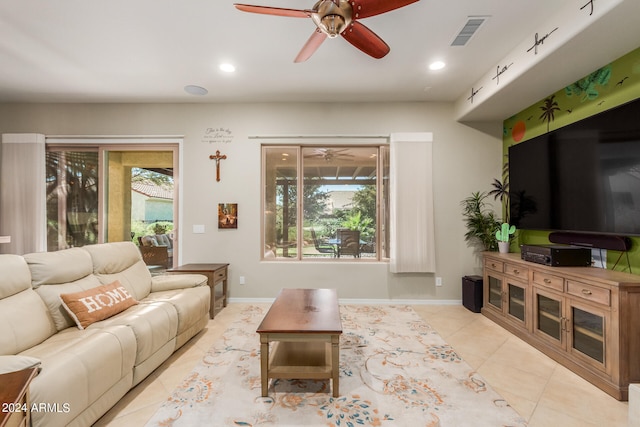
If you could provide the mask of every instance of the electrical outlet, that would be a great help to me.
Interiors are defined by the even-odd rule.
[[[443,285],[442,281],[442,277],[436,277],[436,283],[435,281],[436,286],[440,287],[441,286]]]
[[[239,283],[240,285],[244,285],[245,283],[245,276],[239,276]]]

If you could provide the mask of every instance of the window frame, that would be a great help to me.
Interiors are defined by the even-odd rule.
[[[60,152],[68,151],[75,152],[88,151],[92,152],[97,151],[98,155],[98,243],[104,243],[108,241],[120,241],[120,239],[109,240],[107,236],[108,213],[106,200],[109,192],[109,181],[106,175],[108,169],[107,160],[107,153],[112,152],[147,151],[152,152],[159,151],[172,153],[173,160],[174,196],[173,200],[174,238],[174,264],[178,265],[180,258],[181,237],[182,185],[181,173],[183,158],[183,136],[116,136],[112,137],[94,136],[80,136],[51,136],[45,138],[45,152]],[[45,242],[45,247],[50,243]]]
[[[260,145],[261,155],[261,209],[260,232],[261,261],[272,262],[360,262],[368,263],[375,262],[389,262],[389,211],[388,207],[389,191],[390,148],[388,142],[376,143],[360,143],[338,144],[328,142],[324,144],[316,143],[264,143]],[[268,185],[267,178],[267,157],[269,149],[279,149],[288,150],[296,149],[296,195],[304,194],[304,164],[303,150],[310,148],[319,149],[376,148],[376,172],[375,176],[376,196],[375,257],[357,258],[305,257],[303,253],[304,241],[302,237],[304,232],[304,197],[296,197],[296,257],[281,257],[270,255],[270,249],[266,242],[267,227],[266,214],[267,202],[266,198]]]

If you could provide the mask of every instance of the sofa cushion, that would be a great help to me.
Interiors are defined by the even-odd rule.
[[[93,273],[93,265],[92,260],[88,253],[81,248],[72,248],[59,251],[53,252],[30,253],[24,256],[31,272],[32,287],[36,288],[44,284],[62,284],[75,281],[85,277]]]
[[[158,292],[163,291],[189,288],[201,286],[206,286],[208,280],[206,276],[199,274],[164,274],[166,275],[152,276],[152,285],[151,292]]]
[[[79,328],[83,329],[95,322],[106,319],[121,312],[138,303],[127,290],[117,281],[108,285],[104,285],[78,292],[59,295],[65,308],[74,320]]]
[[[136,338],[136,351],[135,366],[139,365],[152,356],[166,345],[174,340],[176,336],[178,327],[178,316],[174,307],[170,304],[163,302],[138,304],[121,313],[99,322],[93,323],[87,330],[106,328],[118,325],[124,325],[132,329]]]
[[[159,234],[161,235],[156,235],[155,238],[159,244],[157,245],[166,246],[170,249],[172,248],[172,241],[170,237],[168,235],[164,234]]]
[[[210,288],[206,286],[193,287],[193,288],[169,290],[151,293],[148,297],[140,301],[141,305],[149,303],[165,302],[174,306],[177,316],[178,323],[177,328],[178,336],[200,321],[203,317],[208,318],[210,302]]]
[[[149,293],[151,288],[151,275],[146,265],[143,260],[139,248],[132,242],[113,242],[108,243],[84,246],[82,249],[86,250],[91,256],[93,263],[93,271],[102,284],[107,284],[117,280],[138,300],[145,298]]]
[[[33,289],[28,289],[0,300],[0,354],[7,355],[16,354],[42,342],[57,332],[55,325],[44,302]]]
[[[23,257],[17,255],[5,254],[0,256],[0,276],[2,279],[0,283],[0,299],[2,299],[16,294],[20,292],[31,288],[31,277],[29,269]]]
[[[32,381],[30,388],[31,401],[37,403],[46,403],[60,409],[55,411],[42,411],[32,412],[32,425],[45,427],[73,425],[73,420],[106,394],[118,383],[123,380],[132,385],[136,345],[135,335],[131,329],[125,326],[116,326],[108,328],[79,330],[75,327],[59,332],[42,343],[25,351],[21,355],[35,357],[42,361],[40,374]],[[94,413],[93,420],[97,419],[102,414]],[[83,423],[80,425],[89,425],[92,423]],[[127,392],[123,389],[122,396]]]
[[[51,316],[58,331],[77,326],[76,322],[70,315],[62,303],[60,296],[62,294],[74,293],[87,290],[98,287],[102,285],[96,276],[92,274],[81,279],[69,283],[52,285],[50,284],[40,286],[35,290],[43,300],[48,308]]]
[[[143,246],[157,246],[160,244],[154,236],[146,235],[148,236],[143,236],[141,239]]]

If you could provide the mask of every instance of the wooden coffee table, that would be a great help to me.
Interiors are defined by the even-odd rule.
[[[261,349],[261,375],[262,397],[268,397],[269,378],[289,379],[332,379],[333,397],[339,397],[339,340],[342,330],[337,294],[336,289],[282,289],[257,330],[260,335]]]

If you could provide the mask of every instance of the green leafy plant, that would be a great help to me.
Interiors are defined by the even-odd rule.
[[[167,229],[167,227],[163,224],[159,222],[157,223],[155,223],[152,228],[155,234],[159,235],[161,234],[165,234]]]
[[[508,242],[510,239],[510,235],[512,235],[515,233],[516,229],[515,225],[510,225],[507,223],[503,223],[498,231],[496,231],[495,235],[497,240],[503,242]]]
[[[491,250],[495,251],[497,248],[496,230],[500,228],[501,222],[496,216],[495,212],[488,207],[485,200],[489,195],[485,192],[474,192],[472,195],[464,199],[461,203],[464,221],[467,229],[465,236],[465,240],[472,244],[477,244],[481,245],[483,250]]]
[[[595,100],[600,95],[596,86],[606,86],[609,82],[612,73],[612,69],[611,65],[608,65],[594,72],[570,85],[565,88],[565,92],[567,96],[574,96],[572,95],[580,96],[582,102]]]
[[[360,211],[357,211],[346,218],[342,223],[342,227],[352,230],[360,230],[362,238],[371,236],[375,231],[373,225],[373,219],[368,217],[364,217]]]

